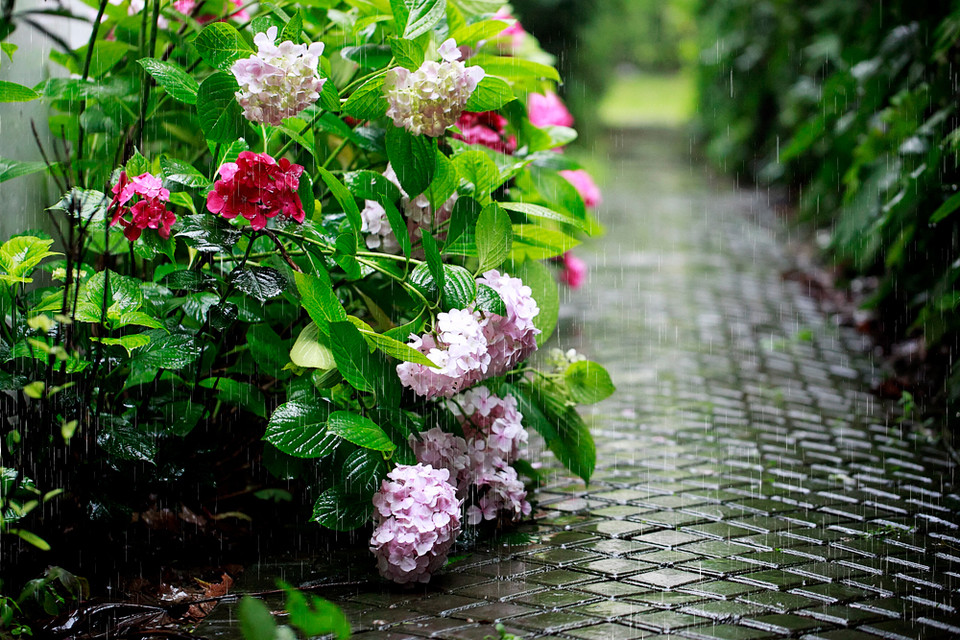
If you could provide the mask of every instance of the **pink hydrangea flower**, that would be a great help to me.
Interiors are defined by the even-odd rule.
[[[253,230],[262,230],[266,225],[268,219],[282,214],[302,224],[305,214],[298,193],[299,181],[304,169],[301,165],[291,163],[284,157],[278,162],[267,154],[258,154],[248,151],[240,152],[237,162],[223,164],[218,170],[219,179],[214,183],[214,189],[207,195],[207,210],[228,219],[241,216],[248,220]]]
[[[438,367],[434,368],[419,364],[406,362],[397,365],[397,371],[401,383],[411,389],[418,395],[428,398],[449,397],[474,384],[485,377],[491,361],[486,338],[477,312],[454,309],[448,312],[438,314],[435,331],[419,337],[411,335],[409,345],[425,354]]]
[[[530,93],[528,97],[528,116],[531,124],[539,128],[550,126],[556,126],[573,127],[574,119],[561,100],[555,93],[549,91],[545,94]]]
[[[511,13],[506,7],[502,7],[494,14],[493,19],[500,20],[508,23],[507,28],[500,32],[498,39],[501,51],[505,53],[513,53],[522,48],[527,37],[527,33],[523,28],[521,24]]]
[[[164,203],[169,202],[170,192],[162,186],[160,179],[148,173],[144,173],[129,180],[126,171],[121,171],[118,182],[111,188],[114,196],[110,205],[114,210],[111,226],[119,224],[124,228],[124,235],[130,242],[138,240],[143,230],[148,228],[157,230],[160,236],[165,239],[170,238],[171,228],[176,219],[175,214],[167,209]],[[139,195],[139,200],[130,207],[127,203]]]
[[[506,130],[507,120],[497,112],[490,111],[480,113],[464,112],[457,122],[457,126],[461,130],[461,134],[454,134],[454,138],[472,144],[479,144],[505,154],[511,154],[517,149],[517,141],[516,136],[506,136]]]
[[[522,425],[523,415],[519,412],[516,399],[510,395],[504,398],[496,396],[485,386],[478,386],[455,397],[446,403],[448,408],[459,421],[468,440],[485,439],[489,448],[509,464],[525,455],[529,435]]]
[[[588,172],[582,169],[576,170],[563,170],[558,173],[574,186],[588,208],[594,208],[600,205],[602,201],[601,192]]]
[[[449,482],[449,472],[445,469],[435,469],[429,465],[399,465],[386,476],[390,479],[382,482],[380,491],[373,497],[375,529],[370,540],[370,548],[376,557],[381,575],[397,583],[428,582],[434,572],[442,567],[453,544],[460,531],[461,503],[453,486]]]
[[[389,106],[387,113],[397,127],[401,127],[415,135],[441,136],[447,128],[455,123],[460,116],[466,103],[484,76],[484,70],[478,66],[465,67],[460,60],[462,54],[453,39],[447,39],[440,48],[441,62],[426,61],[414,73],[402,67],[391,69],[386,75],[384,87]]]
[[[420,432],[419,439],[411,434],[409,438],[409,443],[419,463],[429,465],[437,469],[446,469],[450,475],[450,480],[458,490],[458,496],[465,497],[469,483],[469,472],[471,459],[468,455],[466,439],[444,431],[437,426],[429,430]]]
[[[571,252],[567,251],[562,257],[562,261],[563,265],[560,274],[560,281],[572,289],[577,289],[585,283],[588,270],[586,263]]]
[[[197,4],[197,0],[175,0],[172,5],[177,11],[185,15],[191,16]],[[242,0],[230,0],[230,3],[238,10],[229,17],[238,21],[246,21],[250,19],[250,15],[246,10],[241,8],[243,4]],[[195,17],[200,24],[204,24],[217,19],[217,16],[210,14]]]
[[[502,375],[515,367],[537,349],[536,337],[540,332],[534,324],[533,320],[539,313],[539,308],[532,296],[532,290],[518,278],[514,278],[495,270],[490,270],[477,280],[478,284],[486,284],[498,292],[506,307],[506,315],[485,314],[482,325],[487,340],[490,357],[488,376]]]
[[[288,41],[276,45],[277,27],[273,26],[265,33],[258,33],[253,39],[259,50],[250,57],[238,60],[230,68],[241,87],[235,96],[243,109],[245,117],[253,122],[280,125],[283,119],[294,116],[317,101],[325,79],[319,77],[318,72],[319,59],[324,49],[323,43],[313,43],[308,46]]]
[[[468,481],[477,487],[477,500],[466,509],[467,522],[473,526],[485,520],[492,520],[503,514],[514,521],[531,513],[531,504],[526,500],[527,492],[515,469],[499,456],[497,451],[482,439],[475,439],[468,442],[468,454],[470,458],[470,469]]]

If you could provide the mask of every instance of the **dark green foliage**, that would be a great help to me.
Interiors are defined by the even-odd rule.
[[[798,198],[802,219],[829,231],[828,255],[852,276],[877,276],[879,285],[866,304],[875,310],[892,340],[922,335],[931,351],[946,362],[954,359],[960,322],[955,312],[960,297],[955,284],[960,272],[955,249],[960,222],[955,194],[960,183],[956,154],[960,135],[956,113],[957,96],[953,74],[960,56],[956,38],[960,28],[960,9],[948,2],[756,2],[744,0],[707,1],[701,9],[700,130],[708,157],[727,170],[764,183],[789,187]],[[938,389],[956,397],[958,390],[949,386]]]

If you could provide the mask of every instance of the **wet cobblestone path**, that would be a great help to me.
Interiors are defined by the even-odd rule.
[[[686,160],[687,142],[677,134],[621,140],[603,211],[609,234],[584,255],[592,265],[589,285],[569,296],[558,346],[574,347],[608,367],[620,391],[589,415],[598,445],[598,468],[589,486],[557,472],[537,493],[538,511],[520,543],[481,550],[455,564],[427,586],[410,592],[374,582],[334,593],[355,625],[356,638],[484,638],[497,620],[524,638],[610,639],[671,638],[744,640],[783,637],[831,640],[946,638],[960,636],[954,593],[960,585],[960,537],[954,464],[944,450],[902,427],[868,391],[876,373],[858,333],[833,326],[798,284],[781,278],[791,264],[761,195],[711,183],[704,171]],[[214,636],[229,625],[220,609],[201,631]]]

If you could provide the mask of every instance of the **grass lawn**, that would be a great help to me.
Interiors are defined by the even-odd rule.
[[[695,105],[695,88],[693,75],[689,73],[680,73],[668,75],[638,73],[620,76],[613,80],[599,106],[600,121],[607,126],[619,127],[660,126],[677,126],[685,124],[693,114]]]

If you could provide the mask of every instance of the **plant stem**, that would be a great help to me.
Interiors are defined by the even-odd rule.
[[[88,42],[85,60],[81,76],[81,81],[85,81],[89,78],[89,73],[92,62],[94,46],[96,42],[102,18],[109,0],[101,0],[96,17],[93,23],[90,38]],[[84,153],[84,146],[85,130],[81,125],[78,132],[77,155],[77,160],[78,164],[82,160]],[[77,120],[81,119],[87,104],[87,99],[85,96],[81,101]],[[80,169],[81,175],[81,182],[83,182],[82,174],[84,170]]]

